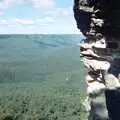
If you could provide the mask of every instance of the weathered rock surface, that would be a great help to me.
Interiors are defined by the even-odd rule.
[[[96,81],[92,82],[88,82],[88,84],[87,93],[90,94],[97,93],[95,92],[102,90],[100,89],[105,89],[105,85],[101,83],[97,82],[99,81]]]
[[[89,120],[108,120],[108,112],[106,108],[107,106],[106,105],[105,90],[104,89],[100,89],[100,90],[95,92],[90,95],[91,102],[90,106],[91,104],[91,109],[89,117]]]
[[[86,38],[82,44],[80,46],[81,56],[84,64],[87,69],[88,72],[85,78],[86,79],[87,87],[87,91],[89,99],[89,103],[91,107],[89,112],[89,116],[88,119],[91,120],[120,120],[120,90],[117,88],[120,88],[120,16],[119,18],[120,12],[120,1],[118,0],[74,0],[74,15],[77,25],[78,29],[83,33]],[[116,110],[119,110],[119,112],[117,111]],[[114,112],[115,109],[116,112]]]
[[[120,87],[120,83],[118,79],[112,74],[107,74],[105,77],[105,83],[107,88],[112,89],[119,87]]]
[[[93,71],[102,70],[108,70],[110,67],[110,63],[108,61],[94,60],[96,59],[90,60],[92,59],[83,58],[84,64],[88,69],[92,69]]]

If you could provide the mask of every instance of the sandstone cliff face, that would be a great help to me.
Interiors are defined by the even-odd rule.
[[[86,39],[84,39],[84,43],[80,44],[81,55],[84,64],[87,69],[88,73],[85,77],[87,78],[85,78],[87,85],[87,91],[88,95],[87,100],[88,101],[90,106],[88,111],[89,113],[88,119],[91,120],[120,120],[120,89],[119,91],[120,83],[120,51],[120,16],[119,18],[120,12],[120,1],[118,0],[75,0],[74,3],[74,17],[75,17],[78,29],[85,35]]]

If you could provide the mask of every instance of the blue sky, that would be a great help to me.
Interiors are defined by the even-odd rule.
[[[79,33],[79,31],[76,26],[76,23],[74,19],[72,7],[73,7],[73,1],[75,0],[0,0],[0,33],[3,34],[3,33],[8,34],[51,34],[64,34],[62,33],[68,34],[75,33],[75,34]]]

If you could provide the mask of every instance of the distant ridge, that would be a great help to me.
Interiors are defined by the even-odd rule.
[[[9,38],[11,36],[9,35],[0,35],[0,39],[3,38],[1,39],[5,38]]]

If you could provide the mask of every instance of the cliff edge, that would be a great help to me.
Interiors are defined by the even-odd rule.
[[[77,24],[77,28],[82,32],[85,37],[84,41],[80,46],[80,55],[83,60],[83,62],[87,72],[85,79],[87,86],[87,93],[86,100],[89,106],[88,105],[86,109],[88,113],[88,120],[120,120],[120,16],[119,18],[120,12],[120,1],[118,0],[74,0],[74,16]]]

